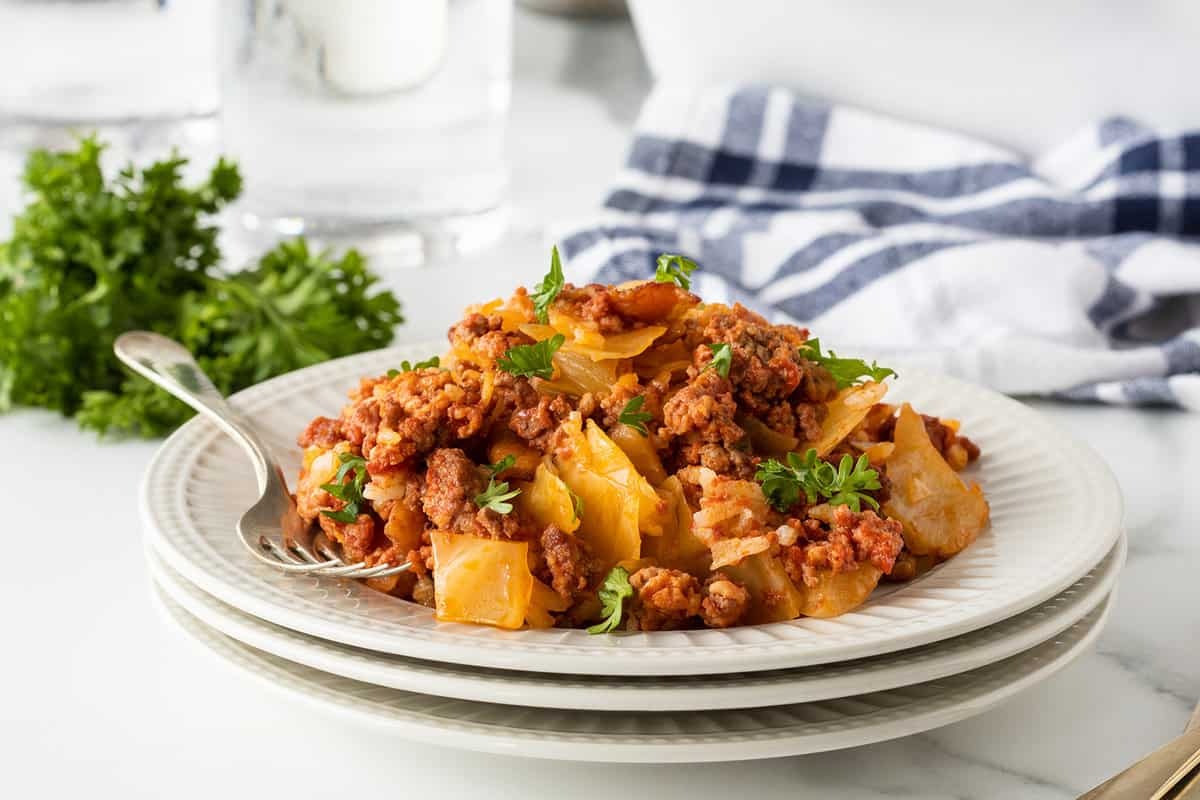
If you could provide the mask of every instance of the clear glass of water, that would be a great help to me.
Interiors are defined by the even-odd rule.
[[[0,121],[9,124],[73,124],[80,126],[199,117],[213,113],[217,104],[215,20],[216,0],[0,0]]]
[[[0,209],[18,207],[22,201],[18,179],[27,151],[33,148],[71,148],[80,134],[95,133],[107,144],[110,163],[164,156],[174,148],[200,162],[209,162],[214,155],[218,96],[216,22],[217,0],[0,0]],[[6,229],[6,219],[0,219],[0,234]]]
[[[504,137],[511,85],[511,0],[223,0],[221,77],[224,149],[242,165],[245,189],[236,214],[246,228],[270,236],[304,234],[420,262],[439,252],[472,250],[491,241],[504,230],[507,171],[504,155]]]

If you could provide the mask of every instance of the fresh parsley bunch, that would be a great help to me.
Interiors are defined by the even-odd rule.
[[[76,418],[82,426],[101,432],[163,435],[193,415],[191,410],[141,378],[125,372],[111,351],[114,338],[126,330],[147,329],[175,338],[191,350],[219,388],[228,393],[286,371],[389,343],[400,317],[398,301],[388,292],[373,291],[376,280],[357,251],[349,251],[339,258],[311,250],[303,240],[284,242],[243,273],[227,274],[217,270],[221,257],[211,216],[239,195],[242,181],[235,165],[220,159],[200,185],[185,186],[180,175],[186,159],[175,156],[140,169],[129,165],[109,181],[100,169],[101,143],[86,137],[74,151],[34,151],[27,158],[23,181],[30,200],[14,221],[11,240],[0,244],[0,412],[19,405],[45,407]]]

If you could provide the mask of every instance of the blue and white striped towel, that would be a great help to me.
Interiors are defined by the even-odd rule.
[[[643,109],[626,165],[607,199],[602,216],[559,237],[570,279],[616,281],[649,276],[660,252],[683,252],[702,264],[695,288],[708,299],[742,302],[776,319],[804,323],[841,354],[891,355],[987,384],[1005,392],[1129,404],[1164,404],[1200,410],[1200,243],[1200,193],[1200,132],[1166,136],[1122,118],[1101,122],[1035,162],[974,139],[854,109],[812,103],[780,88],[711,88],[698,91],[659,87]]]

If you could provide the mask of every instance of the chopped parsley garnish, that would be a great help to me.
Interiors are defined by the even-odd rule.
[[[712,353],[712,358],[705,369],[715,369],[721,377],[728,378],[732,361],[732,351],[731,346],[727,343],[711,343],[707,345]]]
[[[839,389],[843,389],[867,379],[878,382],[896,374],[892,369],[878,366],[874,361],[869,365],[862,359],[840,358],[831,350],[826,354],[821,353],[819,339],[814,338],[800,346],[800,355],[825,367],[832,375]]]
[[[583,499],[568,487],[567,491],[571,499],[573,515],[574,520],[578,521],[582,519],[584,511],[584,503]]]
[[[506,456],[497,463],[485,467],[490,474],[489,482],[484,492],[478,495],[474,499],[475,504],[481,509],[489,509],[500,514],[508,514],[514,509],[510,501],[521,493],[521,489],[509,490],[508,482],[496,480],[496,476],[515,464],[515,457],[511,454]]]
[[[880,505],[866,491],[880,489],[878,473],[870,468],[867,456],[863,453],[856,461],[849,455],[844,455],[835,469],[833,464],[819,459],[815,449],[809,449],[803,457],[796,453],[789,453],[785,464],[773,459],[763,462],[759,467],[755,476],[769,502],[779,511],[787,511],[797,503],[803,494],[809,504],[814,504],[820,498],[832,505],[846,505],[856,512],[861,511],[861,504],[865,503],[877,510]]]
[[[638,395],[630,399],[624,406],[618,417],[619,422],[637,431],[644,436],[648,436],[648,431],[645,423],[653,419],[653,415],[649,413],[640,411],[646,398],[642,395]]]
[[[552,361],[554,353],[565,343],[565,335],[556,334],[550,338],[531,345],[519,345],[508,349],[504,355],[496,361],[499,368],[516,376],[547,378],[552,378],[554,369]]]
[[[676,282],[682,289],[689,290],[691,286],[690,275],[700,267],[695,261],[685,256],[677,254],[663,254],[658,257],[656,265],[655,281],[661,283]]]
[[[342,500],[345,504],[343,508],[337,511],[322,509],[322,514],[336,521],[349,524],[356,521],[362,504],[364,501],[363,490],[368,477],[365,459],[348,452],[343,452],[338,455],[341,465],[332,482],[322,485],[321,488],[337,499]],[[349,473],[354,473],[351,482],[344,482]]]
[[[550,269],[530,295],[538,322],[545,324],[548,320],[548,310],[564,286],[565,280],[557,247],[552,248]]]
[[[515,465],[516,459],[513,453],[505,456],[499,461],[486,467],[489,473],[493,476],[499,475]]]
[[[601,602],[603,619],[587,629],[590,634],[610,633],[618,628],[621,623],[624,612],[625,600],[633,596],[633,588],[629,582],[630,573],[624,567],[616,566],[608,573],[598,593]]]
[[[401,361],[400,369],[389,369],[386,377],[393,378],[403,373],[421,369],[436,368],[440,367],[440,358],[436,355],[425,360],[411,363],[407,360]]]

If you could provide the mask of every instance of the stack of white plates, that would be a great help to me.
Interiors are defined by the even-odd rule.
[[[233,525],[258,494],[251,468],[236,446],[205,420],[192,420],[167,441],[148,468],[142,495],[148,562],[165,617],[208,650],[278,689],[430,743],[547,758],[653,762],[763,758],[841,748],[915,733],[978,714],[1065,667],[1094,641],[1104,624],[1125,553],[1119,488],[1099,457],[1017,402],[959,381],[907,370],[890,394],[930,413],[959,419],[985,452],[969,477],[982,483],[992,508],[992,525],[966,550],[913,582],[882,585],[865,605],[845,616],[727,629],[590,636],[581,630],[505,630],[437,622],[429,610],[348,581],[291,577],[260,564],[242,550]],[[424,345],[370,353],[289,374],[245,391],[234,400],[291,470],[299,469],[294,437],[314,415],[335,413],[355,380],[432,351]]]

